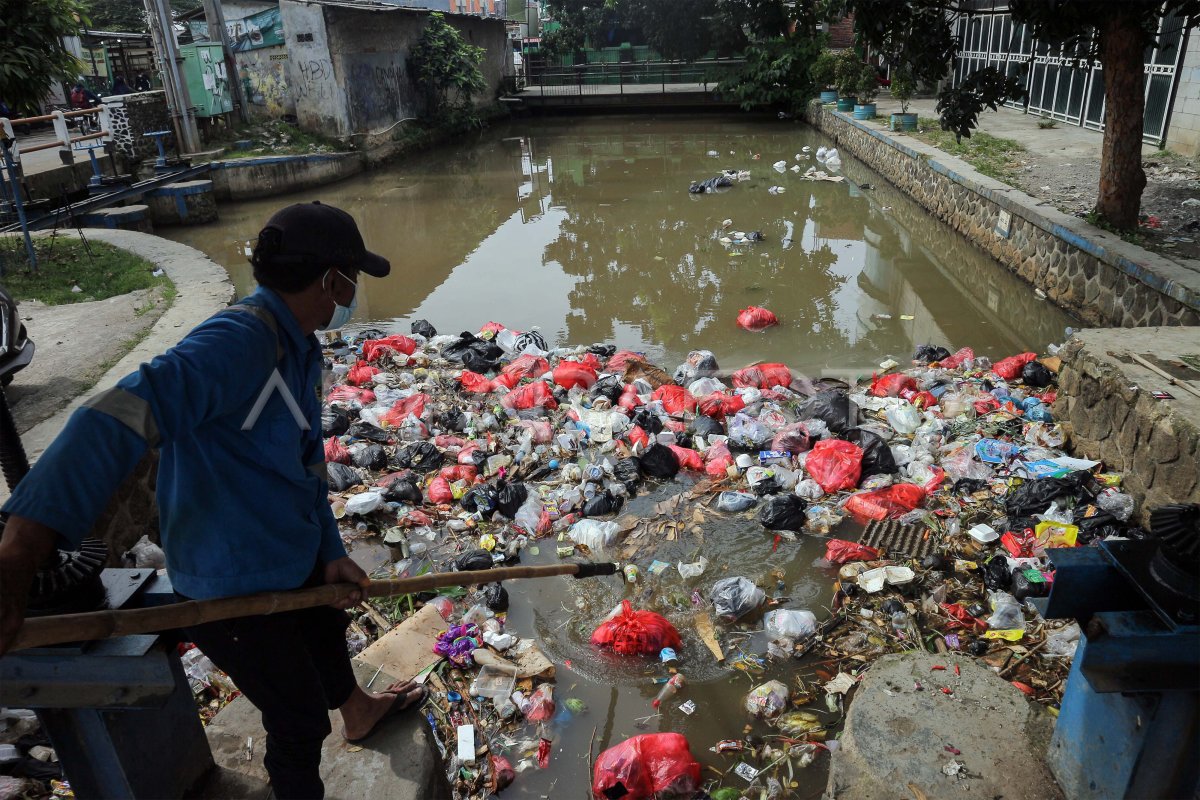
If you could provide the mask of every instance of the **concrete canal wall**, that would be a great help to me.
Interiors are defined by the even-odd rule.
[[[979,174],[962,161],[914,139],[897,137],[814,102],[808,107],[807,118],[812,125],[836,141],[840,149],[854,155],[1025,280],[1044,291],[1052,301],[1090,325],[1120,327],[1168,325],[1200,325],[1200,275],[1051,208],[1040,205],[1025,193]]]
[[[212,162],[208,178],[212,180],[215,194],[219,200],[241,200],[286,194],[335,182],[362,172],[367,161],[362,153],[332,153],[326,154],[241,158]]]

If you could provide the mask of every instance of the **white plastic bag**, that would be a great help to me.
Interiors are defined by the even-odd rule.
[[[705,557],[701,556],[697,562],[687,564],[680,562],[677,564],[677,568],[682,578],[686,580],[697,577],[703,574],[709,562]]]
[[[375,491],[368,491],[352,496],[345,501],[345,509],[347,513],[357,515],[369,514],[379,508],[383,503],[383,497],[382,493]]]
[[[689,384],[687,388],[692,395],[697,398],[703,398],[715,392],[723,392],[726,387],[718,379],[711,377],[701,377]]]
[[[602,550],[612,545],[616,540],[621,527],[614,521],[603,521],[592,519],[584,519],[575,523],[569,530],[568,535],[577,544],[585,546],[594,552]]]
[[[764,626],[767,633],[774,637],[782,636],[794,639],[805,639],[814,635],[817,629],[816,616],[808,610],[777,609],[767,613],[764,617]]]
[[[921,413],[910,404],[905,404],[887,409],[886,416],[888,422],[897,433],[904,435],[913,434],[921,424]]]

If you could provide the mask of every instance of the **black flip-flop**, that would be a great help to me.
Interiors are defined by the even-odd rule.
[[[385,721],[409,709],[420,705],[427,696],[427,689],[423,686],[418,684],[413,687],[419,689],[420,693],[415,699],[411,698],[412,689],[403,693],[397,693],[390,707],[364,736],[354,739],[347,738],[346,742],[351,745],[358,745],[366,741],[377,732]]]

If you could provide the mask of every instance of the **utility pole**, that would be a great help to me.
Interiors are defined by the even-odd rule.
[[[164,72],[164,83],[181,152],[194,153],[200,151],[201,146],[190,96],[180,68],[182,61],[175,41],[172,16],[168,0],[144,0],[149,15],[158,57]]]
[[[238,73],[234,53],[224,18],[221,0],[202,0],[208,27],[210,41],[221,43],[228,77],[240,119],[244,123],[249,123],[247,100]]]

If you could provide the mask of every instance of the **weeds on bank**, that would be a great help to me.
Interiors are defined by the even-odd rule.
[[[214,147],[223,147],[225,151],[221,158],[228,159],[255,157],[267,155],[301,155],[342,152],[353,148],[335,139],[307,131],[281,120],[272,120],[266,122],[239,127],[222,137],[211,142]],[[252,143],[248,149],[236,149],[233,143],[249,139]]]
[[[1083,218],[1090,224],[1115,235],[1128,243],[1144,247],[1147,245],[1147,238],[1140,232],[1119,229],[1104,219],[1093,209],[1088,212]]]
[[[1012,186],[1017,187],[1016,173],[1020,165],[1018,157],[1026,152],[1025,148],[1014,140],[997,137],[976,130],[970,138],[964,138],[961,143],[955,141],[954,133],[941,130],[939,121],[935,118],[920,117],[918,123],[918,129],[914,134],[917,138],[965,161],[982,174]]]
[[[0,239],[0,262],[4,273],[0,281],[18,301],[38,300],[51,306],[111,298],[137,290],[162,287],[163,297],[173,301],[176,289],[166,276],[154,276],[155,265],[137,255],[101,242],[54,236],[34,239],[39,267],[31,269],[26,258],[23,239],[17,236]]]

